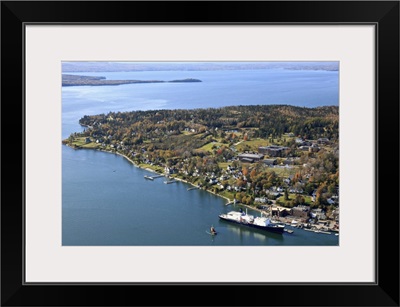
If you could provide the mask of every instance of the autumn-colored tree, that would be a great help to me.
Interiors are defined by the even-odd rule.
[[[238,187],[243,187],[247,184],[246,183],[245,181],[241,179],[237,179],[236,184]]]
[[[319,206],[324,204],[326,201],[326,196],[325,198],[324,194],[326,191],[326,185],[327,184],[323,183],[317,188],[316,193],[316,199],[315,204]]]
[[[257,173],[256,169],[253,169],[250,173],[250,178],[254,181],[256,179]]]

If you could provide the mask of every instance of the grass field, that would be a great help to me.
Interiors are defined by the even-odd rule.
[[[97,149],[101,147],[101,144],[96,143],[94,142],[86,143],[86,137],[78,137],[77,139],[76,137],[72,143],[72,145],[74,145],[78,147],[90,149]]]
[[[269,141],[265,139],[261,139],[260,138],[256,139],[247,141],[243,141],[239,144],[235,146],[238,151],[243,151],[248,147],[246,146],[250,147],[250,150],[257,151],[260,146],[267,146],[269,145]]]
[[[233,201],[234,197],[234,193],[233,193],[225,190],[220,193],[218,194],[229,199],[232,201]]]
[[[248,141],[244,141],[240,142],[241,143],[235,146],[239,150],[237,151],[242,151],[249,147],[251,149],[249,150],[257,151],[260,146],[278,145],[282,145],[283,141],[283,140],[290,141],[288,140],[295,138],[292,136],[287,135],[289,134],[284,134],[281,139],[273,139],[270,143],[270,139],[260,138],[252,139]]]
[[[213,150],[212,147],[214,146],[219,147],[225,144],[218,142],[211,142],[197,149],[200,150],[210,152],[214,151]]]
[[[297,194],[290,194],[292,193],[288,194],[289,200],[287,201],[284,200],[284,196],[279,197],[277,200],[278,201],[283,202],[281,203],[289,202],[294,199],[295,199],[296,195]],[[300,195],[304,197],[305,201],[305,205],[309,205],[313,203],[312,202],[311,196],[305,195]]]
[[[150,169],[159,173],[163,173],[164,172],[164,168],[160,166],[152,165],[143,163],[139,165],[140,167]]]
[[[233,163],[223,162],[219,162],[218,165],[220,168],[226,170],[228,165],[230,165]]]

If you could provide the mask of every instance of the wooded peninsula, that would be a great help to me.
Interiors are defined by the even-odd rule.
[[[100,76],[84,76],[78,75],[62,74],[62,86],[93,86],[116,85],[130,84],[147,83],[160,83],[171,82],[175,83],[196,82],[202,82],[201,80],[190,78],[183,79],[177,80],[166,81],[160,80],[107,80],[106,77]]]
[[[101,150],[121,154],[137,165],[190,183],[197,187],[250,206],[257,206],[273,202],[278,205],[289,208],[305,205],[315,209],[323,209],[327,216],[331,216],[339,204],[338,194],[339,180],[339,107],[329,106],[310,108],[282,105],[242,105],[218,108],[113,112],[96,115],[86,115],[78,122],[85,127],[83,132],[72,134],[62,143],[76,149],[84,148]]]

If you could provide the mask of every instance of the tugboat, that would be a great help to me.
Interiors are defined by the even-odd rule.
[[[242,211],[231,211],[227,213],[219,215],[219,218],[226,221],[246,226],[279,234],[283,234],[285,226],[280,224],[274,223],[267,217],[255,217],[246,213]]]
[[[205,232],[213,236],[217,235],[217,232],[213,226],[211,226],[210,231],[207,231]]]

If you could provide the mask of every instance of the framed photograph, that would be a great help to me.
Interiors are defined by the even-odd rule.
[[[255,2],[93,1],[89,2],[35,1],[3,1],[1,5],[2,49],[2,146],[1,305],[6,306],[181,306],[210,305],[261,306],[399,306],[399,201],[398,197],[399,99],[399,1],[259,1]],[[221,298],[220,289],[234,292]]]

